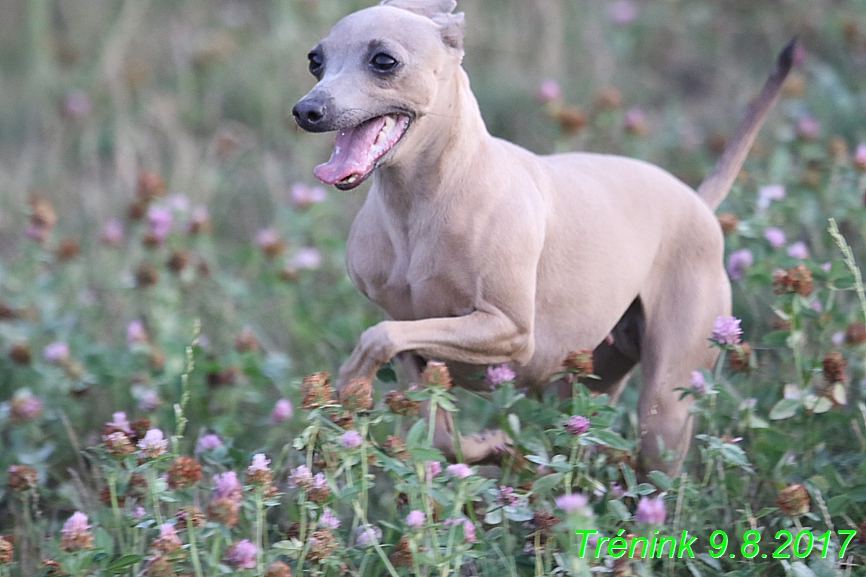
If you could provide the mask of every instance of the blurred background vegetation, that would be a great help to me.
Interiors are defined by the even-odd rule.
[[[192,432],[205,427],[227,437],[258,431],[235,442],[251,447],[268,441],[269,429],[261,407],[280,397],[295,397],[289,382],[311,371],[336,368],[363,329],[382,317],[350,284],[343,266],[343,240],[365,193],[328,191],[325,202],[299,201],[292,191],[316,186],[311,169],[328,158],[332,136],[303,134],[293,124],[290,108],[315,83],[307,71],[306,51],[341,17],[371,3],[349,0],[4,0],[0,4],[0,303],[8,313],[0,324],[0,402],[26,387],[41,396],[49,422],[44,428],[13,428],[3,440],[15,448],[18,462],[64,467],[77,459],[71,450],[46,457],[71,430],[95,432],[111,413],[139,401],[139,411],[150,412],[142,391],[157,392],[163,421],[171,422],[196,318],[203,337],[191,383],[194,400],[188,409]],[[802,39],[799,62],[728,204],[740,213],[751,211],[758,186],[783,181],[808,196],[826,185],[829,173],[814,174],[812,160],[848,158],[866,135],[866,4],[863,0],[459,0],[467,19],[465,66],[491,132],[537,151],[588,150],[628,154],[656,162],[694,186],[702,180],[783,46],[795,33]],[[825,198],[824,211],[788,211],[789,235],[809,240],[818,260],[833,249],[821,234],[834,205]],[[164,242],[148,242],[142,200],[149,195],[169,198],[176,224]],[[58,219],[44,239],[32,241],[34,199],[49,200]],[[764,316],[752,320],[748,311],[758,309],[742,284],[736,302],[745,327],[765,326],[770,295],[760,300]],[[77,365],[59,367],[40,358],[44,346],[59,340],[68,342]],[[205,208],[208,234],[189,234],[179,223],[195,206]],[[545,79],[558,82],[564,106],[547,107],[536,98]],[[850,241],[862,255],[863,224],[847,219]],[[125,230],[120,241],[106,241],[103,227],[118,218]],[[799,139],[807,142],[793,154],[771,163],[773,152]],[[128,345],[129,322],[142,320],[146,338]],[[863,206],[853,183],[838,210]],[[23,363],[6,353],[25,343],[34,361]],[[770,294],[768,269],[762,287]]]

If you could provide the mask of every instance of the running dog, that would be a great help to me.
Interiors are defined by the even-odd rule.
[[[713,212],[727,194],[791,66],[794,41],[785,48],[760,95],[752,103],[716,166],[696,192],[668,172],[640,160],[601,154],[575,153],[540,156],[488,133],[462,66],[464,14],[453,12],[455,0],[388,0],[344,17],[309,54],[309,69],[319,82],[292,110],[298,124],[307,132],[337,132],[332,156],[313,171],[321,181],[350,191],[372,176],[373,184],[348,236],[347,269],[355,286],[391,318],[367,329],[337,375],[337,387],[354,378],[373,378],[380,366],[402,352],[413,359],[446,361],[455,382],[472,389],[480,384],[468,376],[483,372],[488,365],[510,364],[518,387],[546,387],[570,350],[594,348],[595,388],[616,397],[632,368],[640,361],[643,383],[639,398],[640,470],[678,471],[691,440],[690,402],[674,390],[687,385],[692,370],[711,367],[718,353],[707,342],[715,319],[731,311],[731,288],[723,264],[723,234]],[[496,454],[507,440],[501,430],[460,438],[464,460],[473,463]],[[436,446],[449,453],[455,432],[448,412],[438,412]],[[674,451],[678,459],[664,461],[664,449]]]

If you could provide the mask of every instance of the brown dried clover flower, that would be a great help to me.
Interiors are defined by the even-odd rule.
[[[578,377],[585,377],[592,374],[594,370],[593,361],[593,351],[590,349],[579,349],[568,353],[563,363],[563,368],[568,372]]]
[[[130,427],[133,432],[131,439],[135,444],[142,439],[151,427],[151,421],[146,417],[140,417],[130,421]]]
[[[832,351],[826,354],[822,362],[823,373],[825,379],[828,384],[833,384],[839,382],[845,382],[847,378],[845,371],[847,362],[841,353],[837,351]]]
[[[587,115],[578,107],[570,105],[565,105],[556,109],[553,113],[554,118],[558,121],[561,131],[565,134],[575,134],[585,127],[588,122]]]
[[[54,227],[57,221],[57,216],[52,204],[49,200],[41,196],[37,195],[29,199],[30,211],[30,224],[34,227],[49,230]]]
[[[536,529],[540,531],[548,531],[556,525],[561,522],[561,519],[543,510],[539,509],[533,513],[533,522]]]
[[[323,504],[328,498],[331,492],[330,488],[324,480],[318,481],[318,474],[314,479],[312,485],[307,490],[307,498],[311,501],[317,504]]]
[[[15,393],[9,401],[9,415],[14,422],[24,422],[38,417],[42,412],[42,403],[39,397],[25,390]]]
[[[616,88],[610,87],[603,87],[596,92],[594,96],[594,104],[596,108],[604,110],[610,110],[619,108],[622,104],[622,95]]]
[[[142,245],[148,248],[155,248],[159,247],[162,243],[162,239],[155,234],[155,233],[151,231],[146,231],[142,237]]]
[[[866,325],[861,322],[853,322],[846,327],[845,334],[845,341],[847,344],[856,345],[866,342]]]
[[[612,560],[610,570],[615,577],[623,577],[633,575],[633,570],[634,560],[627,555],[623,556]],[[634,535],[626,535],[627,543],[632,541],[628,540]],[[636,548],[633,548],[635,556],[640,554]]]
[[[153,345],[150,349],[147,360],[149,368],[154,371],[159,372],[163,370],[166,358],[164,353],[158,348]]]
[[[148,577],[175,577],[177,574],[171,561],[163,555],[156,555],[149,558],[148,559],[145,575]]]
[[[639,137],[646,136],[649,132],[650,126],[643,113],[639,108],[635,107],[627,110],[623,117],[623,129],[628,133]]]
[[[246,480],[249,484],[258,486],[267,487],[271,485],[273,480],[272,472],[268,469],[257,469],[247,473]]]
[[[216,520],[222,523],[227,527],[232,527],[238,523],[238,514],[241,504],[239,500],[228,497],[220,497],[211,501],[208,506],[207,512],[210,519]]]
[[[717,214],[717,218],[725,235],[731,234],[736,231],[739,223],[739,217],[735,213],[727,212]]]
[[[136,269],[135,276],[135,284],[137,288],[146,288],[155,285],[159,279],[159,273],[155,267],[148,263],[143,263]]]
[[[444,362],[434,361],[427,361],[427,363],[422,373],[421,377],[424,384],[446,390],[450,389],[452,385],[451,377],[447,366]]]
[[[806,488],[800,484],[792,484],[779,492],[779,496],[776,501],[777,504],[783,513],[788,516],[799,516],[809,512],[809,496]]]
[[[409,453],[406,447],[406,442],[394,435],[388,435],[383,445],[383,447],[389,455],[405,462],[409,459]]]
[[[160,175],[156,172],[148,170],[141,170],[138,175],[136,191],[136,195],[141,201],[145,203],[149,202],[155,198],[163,195],[165,191],[165,185]]]
[[[80,252],[79,246],[76,240],[69,238],[64,238],[59,243],[55,253],[58,260],[70,260],[76,257]]]
[[[820,188],[822,180],[822,173],[820,169],[810,165],[803,173],[800,180],[801,184],[809,188],[816,189]]]
[[[280,280],[287,283],[292,283],[297,281],[300,277],[300,273],[297,268],[287,265],[278,271],[277,275]]]
[[[127,211],[127,219],[131,221],[137,221],[142,219],[146,215],[147,211],[147,203],[141,200],[135,200],[129,204]]]
[[[46,570],[45,576],[50,577],[63,577],[68,576],[68,573],[64,572],[61,565],[58,561],[51,559],[43,559],[42,564],[43,570]]]
[[[178,274],[185,269],[189,262],[189,251],[185,250],[178,250],[171,253],[166,263],[167,268],[173,273]]]
[[[813,287],[813,278],[810,270],[801,264],[786,271],[778,269],[773,272],[773,285],[775,294],[793,293],[797,293],[805,297],[812,293]]]
[[[126,493],[129,497],[141,500],[145,497],[148,486],[147,480],[141,473],[131,473],[128,479],[126,487]]]
[[[754,352],[752,346],[744,342],[737,345],[735,345],[728,358],[729,367],[734,371],[742,372],[750,370],[750,363]]]
[[[392,390],[387,393],[385,397],[385,402],[391,412],[398,415],[409,416],[414,416],[418,414],[420,409],[420,402],[411,400],[403,391]]]
[[[206,378],[207,384],[212,387],[215,387],[234,384],[237,379],[239,371],[238,366],[230,365],[224,369],[217,371],[212,371],[207,373]]]
[[[278,256],[284,252],[286,248],[286,243],[274,232],[268,231],[268,234],[261,234],[257,242],[262,254],[267,258],[272,259]]]
[[[79,362],[75,360],[68,360],[63,365],[64,372],[69,379],[77,380],[81,379],[84,374],[84,366]],[[73,388],[70,392],[73,396],[87,392],[88,387],[85,383],[81,383]]]
[[[202,479],[202,467],[200,463],[192,457],[183,455],[175,458],[168,470],[167,474],[169,488],[176,489],[191,486]]]
[[[859,152],[855,154],[852,163],[853,166],[860,171],[866,172],[866,159]],[[864,195],[864,202],[866,202],[866,195]]]
[[[196,271],[199,278],[210,278],[211,274],[210,267],[206,261],[203,259],[199,261],[196,267]]]
[[[160,536],[155,539],[151,542],[151,547],[152,551],[168,554],[176,553],[183,545],[174,528],[172,525],[167,524],[160,527]]]
[[[323,371],[311,374],[303,378],[300,387],[302,398],[301,408],[307,410],[317,408],[331,403],[332,399],[329,377],[329,373]]]
[[[847,163],[849,152],[847,142],[844,137],[835,136],[830,138],[827,144],[826,149],[829,156],[839,163]]]
[[[5,321],[14,320],[17,318],[17,314],[15,310],[8,303],[0,301],[0,321]]]
[[[285,532],[285,538],[289,540],[294,539],[298,539],[300,536],[300,521],[294,521],[286,527]]]
[[[541,509],[537,509],[534,513],[532,523],[535,528],[535,532],[529,535],[529,539],[534,539],[537,533],[540,544],[543,548],[549,539],[553,536],[552,528],[562,521],[561,519]]]
[[[188,231],[190,235],[194,235],[211,232],[212,224],[206,211],[200,210],[194,210],[188,224]]]
[[[19,365],[28,365],[31,363],[32,357],[29,344],[25,342],[17,342],[12,345],[9,352],[9,358]]]
[[[193,506],[185,506],[187,507],[182,507],[176,512],[175,517],[178,527],[187,529],[191,523],[191,527],[200,527],[204,524],[205,516],[199,507]]]
[[[308,556],[312,561],[320,561],[332,555],[339,545],[332,532],[327,529],[321,529],[314,532],[310,538],[308,544],[309,545]]]
[[[103,446],[110,455],[121,456],[132,453],[135,449],[127,434],[121,431],[115,431],[102,436]]]
[[[64,552],[69,552],[93,548],[93,541],[94,537],[91,531],[91,527],[88,523],[87,516],[80,512],[75,512],[64,524],[60,534],[62,534],[60,547]]]
[[[38,474],[35,468],[25,465],[14,464],[9,466],[7,470],[7,485],[10,490],[14,492],[24,492],[32,490],[36,488],[38,483]]]
[[[271,497],[278,492],[277,488],[273,485],[273,475],[271,470],[266,468],[252,470],[251,466],[247,472],[246,480],[248,484],[263,488],[262,489],[263,497],[267,498]]]
[[[352,430],[356,429],[353,413],[346,411],[342,411],[331,415],[330,414],[329,420],[344,430]]]
[[[400,539],[389,556],[390,562],[396,567],[406,567],[411,566],[413,562],[413,558],[409,543],[408,537],[404,535]]]
[[[244,328],[236,335],[234,347],[237,352],[247,352],[254,351],[260,347],[254,332],[248,328]]]
[[[109,487],[105,485],[100,491],[99,496],[99,500],[102,504],[110,506],[112,504],[111,499],[111,492]],[[126,497],[123,495],[116,495],[117,502],[119,507],[124,507],[126,503]]]
[[[372,385],[370,380],[365,378],[357,378],[351,380],[339,393],[340,402],[345,410],[357,412],[369,410],[373,406],[372,391]]]
[[[275,561],[268,567],[263,577],[291,577],[292,575],[290,567],[282,561]]]

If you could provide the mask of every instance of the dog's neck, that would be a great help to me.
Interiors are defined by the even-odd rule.
[[[469,87],[469,79],[462,67],[458,66],[454,74],[441,84],[435,101],[430,111],[418,117],[415,128],[419,129],[409,154],[402,155],[376,171],[374,185],[392,210],[406,215],[420,204],[426,204],[433,200],[446,201],[463,193],[467,173],[477,165],[478,155],[482,154],[490,137],[483,120],[476,100]]]

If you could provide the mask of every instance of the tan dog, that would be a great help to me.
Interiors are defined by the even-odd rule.
[[[469,388],[480,384],[467,378],[493,364],[508,363],[517,374],[517,386],[546,386],[570,350],[594,349],[595,371],[603,379],[593,387],[617,395],[628,373],[640,359],[643,378],[639,401],[641,469],[678,470],[691,439],[688,405],[674,389],[687,385],[692,370],[711,366],[718,353],[707,342],[715,318],[731,313],[730,284],[723,266],[723,237],[713,210],[724,199],[791,64],[793,43],[781,54],[777,67],[708,178],[696,192],[660,168],[638,160],[599,154],[537,155],[488,134],[462,65],[463,14],[452,14],[455,0],[387,0],[343,18],[309,54],[310,70],[320,81],[292,110],[300,127],[313,132],[338,131],[332,158],[314,171],[319,179],[344,191],[356,187],[373,173],[373,185],[349,232],[346,267],[355,285],[392,318],[366,330],[338,375],[338,387],[357,377],[373,378],[379,366],[400,353],[446,361],[456,382]],[[465,461],[480,461],[502,447],[504,435],[498,432],[461,439]],[[449,452],[453,427],[444,412],[437,418],[436,445]],[[679,458],[664,463],[661,448],[675,451]]]

